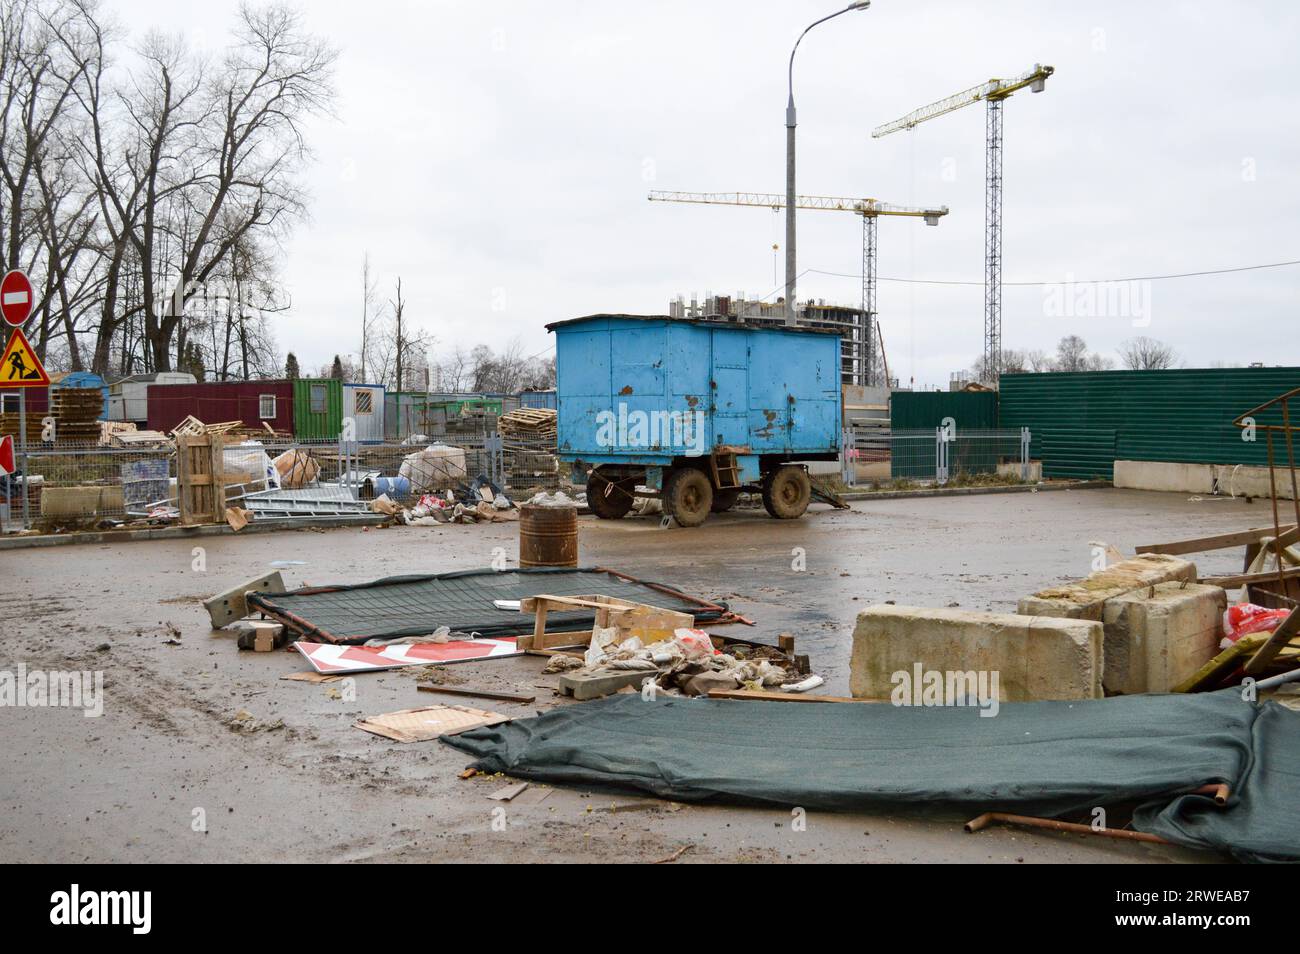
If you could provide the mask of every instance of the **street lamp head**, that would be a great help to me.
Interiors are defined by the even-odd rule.
[[[853,0],[855,1],[848,4],[847,10],[866,10],[870,5],[870,0]]]

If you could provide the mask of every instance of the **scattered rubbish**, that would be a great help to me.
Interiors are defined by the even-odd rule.
[[[280,680],[295,681],[300,681],[315,684],[329,683],[339,681],[344,677],[340,675],[330,675],[321,673],[314,671],[304,671],[287,674],[280,676]]]
[[[780,687],[783,691],[799,693],[805,692],[823,685],[825,681],[820,675],[812,675],[801,681],[796,683],[784,684]]]
[[[295,560],[273,560],[267,565],[278,568],[285,568],[293,566],[300,566],[307,565],[307,561]]]
[[[446,643],[399,644],[382,647],[295,642],[294,646],[319,673],[348,673],[383,670],[435,663],[443,664],[491,658],[521,655],[513,638],[450,641]]]
[[[284,489],[298,489],[315,482],[318,478],[320,471],[320,464],[306,451],[300,448],[291,448],[273,459],[272,463],[280,477],[280,486]]]
[[[227,727],[236,732],[247,735],[267,731],[276,731],[284,728],[283,718],[270,721],[263,721],[256,718],[248,711],[241,709],[227,721]]]
[[[576,508],[576,501],[562,491],[548,492],[543,491],[536,494],[527,501],[527,505],[535,507],[556,508]]]
[[[227,507],[224,512],[225,520],[232,530],[237,532],[243,529],[247,525],[254,515],[252,511],[243,509],[238,507]]]
[[[584,668],[585,662],[583,657],[561,653],[553,653],[542,671],[547,674],[558,673]]]
[[[269,621],[245,621],[240,624],[243,630],[237,638],[237,647],[242,650],[252,650],[256,652],[267,652],[284,647],[287,642],[287,636],[282,624]]]
[[[357,720],[353,727],[403,743],[425,741],[457,734],[471,729],[493,726],[511,721],[508,717],[489,711],[463,706],[434,705],[427,707],[403,710]]]
[[[1229,607],[1223,614],[1223,629],[1224,639],[1220,645],[1223,650],[1243,636],[1264,632],[1272,632],[1290,614],[1288,609],[1271,609],[1250,603],[1241,603]]]
[[[510,801],[525,791],[529,788],[530,783],[526,782],[519,782],[507,786],[492,793],[487,796],[490,799],[500,801]]]
[[[689,843],[678,848],[671,854],[650,863],[655,865],[662,864],[666,864],[675,862],[685,853],[694,847]]]

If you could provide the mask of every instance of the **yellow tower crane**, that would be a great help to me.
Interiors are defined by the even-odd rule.
[[[857,329],[858,339],[854,354],[860,357],[862,364],[860,383],[869,385],[880,384],[888,385],[887,372],[885,381],[876,381],[876,347],[879,342],[883,365],[883,339],[876,318],[876,302],[877,220],[879,216],[899,216],[923,219],[927,225],[937,226],[940,218],[948,214],[948,207],[912,207],[885,203],[873,198],[856,198],[796,195],[795,207],[801,209],[851,212],[862,216],[863,232],[862,259],[862,301],[863,325]],[[720,192],[706,193],[654,190],[647,195],[650,201],[761,207],[779,210],[785,208],[785,196],[771,193],[737,192]]]
[[[1002,262],[1002,103],[1015,92],[1028,87],[1034,93],[1044,91],[1046,79],[1054,73],[1054,67],[1036,64],[1029,70],[1013,79],[993,79],[930,104],[872,130],[873,139],[902,130],[910,130],[920,123],[946,114],[968,105],[982,101],[987,104],[986,137],[986,187],[984,361],[983,378],[996,386],[1002,363],[1001,268]]]

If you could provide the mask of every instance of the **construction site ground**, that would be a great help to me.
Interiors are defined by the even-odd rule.
[[[2,669],[104,670],[105,712],[93,719],[74,709],[8,708],[2,712],[6,768],[0,775],[0,861],[110,862],[369,861],[655,861],[682,852],[678,863],[720,861],[1196,862],[1220,857],[1172,847],[1001,827],[965,835],[961,815],[808,814],[806,831],[793,830],[789,810],[686,805],[557,789],[537,805],[519,806],[487,799],[509,779],[457,778],[468,759],[438,742],[399,744],[353,728],[357,717],[441,702],[472,705],[519,717],[563,703],[537,656],[461,663],[435,673],[449,684],[537,694],[532,704],[501,703],[418,692],[414,669],[357,675],[354,702],[331,686],[285,681],[279,676],[309,668],[296,652],[238,652],[230,635],[211,631],[202,599],[267,570],[272,561],[306,561],[283,569],[286,585],[360,582],[384,576],[489,566],[496,547],[517,555],[517,525],[343,528],[0,552],[6,584],[0,602],[7,625],[0,651]],[[847,696],[851,636],[857,610],[878,601],[1013,612],[1017,598],[1047,585],[1087,575],[1097,540],[1130,552],[1138,545],[1270,524],[1269,503],[1108,489],[1087,490],[855,502],[849,512],[815,506],[801,521],[773,521],[758,507],[713,517],[699,530],[661,529],[658,518],[580,519],[581,563],[615,568],[729,604],[759,624],[716,629],[769,642],[788,631],[827,683],[816,692]],[[1205,555],[1201,572],[1240,570],[1238,549]],[[195,546],[203,547],[206,570],[196,571]],[[506,825],[494,831],[494,810],[503,808]]]

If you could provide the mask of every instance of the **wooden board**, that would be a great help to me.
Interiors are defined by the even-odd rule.
[[[510,721],[509,717],[496,713],[464,706],[436,705],[393,712],[358,720],[353,727],[403,743],[432,740],[444,735],[456,734],[475,728],[494,725]]]
[[[1151,553],[1175,555],[1208,551],[1258,543],[1261,537],[1273,537],[1274,527],[1262,527],[1211,536],[1151,545],[1137,546],[1136,554]],[[1295,524],[1286,524],[1280,528],[1284,534],[1297,528]]]

